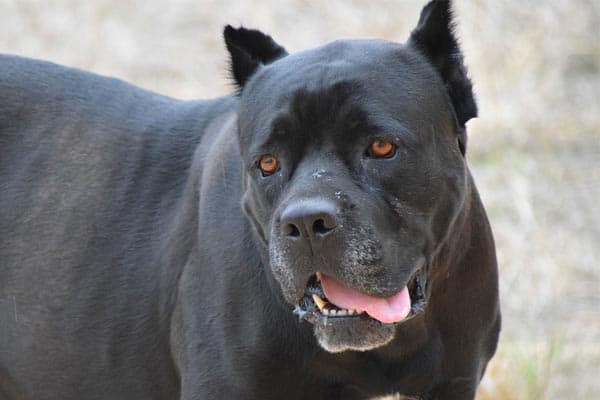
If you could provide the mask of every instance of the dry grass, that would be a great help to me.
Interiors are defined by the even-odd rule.
[[[600,270],[595,264],[600,257],[600,138],[600,2],[593,0],[558,0],[545,3],[501,0],[473,0],[458,3],[459,31],[481,107],[481,118],[469,123],[470,139],[469,160],[487,206],[496,236],[500,263],[504,326],[499,350],[482,384],[478,399],[600,399],[600,381],[597,377],[600,364]],[[422,1],[304,1],[300,0],[239,2],[197,0],[153,1],[92,1],[60,0],[49,2],[26,0],[0,0],[3,17],[3,32],[0,36],[0,50],[54,61],[120,77],[157,91],[181,98],[212,97],[229,91],[225,69],[226,56],[219,33],[226,22],[262,28],[291,50],[306,48],[340,37],[376,37],[403,41],[417,18]]]

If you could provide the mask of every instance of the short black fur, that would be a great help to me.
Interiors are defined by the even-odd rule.
[[[230,54],[231,60],[230,66],[232,75],[240,91],[247,81],[256,71],[260,65],[268,64],[288,54],[285,49],[274,41],[271,37],[257,30],[248,29],[241,27],[237,29],[228,24],[224,29],[223,34],[226,46]]]
[[[456,113],[457,121],[462,128],[468,120],[477,116],[477,107],[472,89],[472,84],[467,75],[467,71],[463,61],[463,56],[454,33],[455,27],[452,17],[451,1],[447,0],[434,0],[423,8],[417,27],[412,31],[409,43],[423,53],[440,74],[446,86]],[[466,133],[463,129],[460,139],[463,155],[466,150]]]
[[[433,1],[425,9],[408,45],[377,40],[343,40],[289,55],[268,36],[256,30],[226,28],[224,34],[238,93],[205,101],[180,101],[140,89],[124,82],[44,62],[12,56],[0,57],[0,398],[64,400],[323,399],[363,400],[393,393],[426,400],[473,400],[487,364],[495,351],[500,328],[497,269],[492,232],[457,138],[464,134],[466,120],[475,114],[474,101],[451,27],[448,1]],[[320,294],[338,306],[327,285],[333,282],[348,289],[350,300],[367,296],[364,313],[326,315],[311,294]],[[381,298],[410,292],[410,313],[384,320]],[[394,143],[394,157],[378,158],[367,151],[376,139]],[[278,170],[267,176],[260,173],[257,160],[267,154],[278,160]],[[322,292],[307,294],[307,284],[319,278]],[[303,299],[309,302],[300,321],[293,309]],[[302,234],[289,235],[291,224]]]

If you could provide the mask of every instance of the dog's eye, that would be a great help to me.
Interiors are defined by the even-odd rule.
[[[272,174],[278,169],[279,161],[273,155],[267,154],[261,157],[259,161],[258,165],[264,177]]]
[[[385,140],[377,139],[372,141],[369,147],[369,153],[373,156],[377,158],[388,158],[392,157],[395,153],[396,147],[392,142]]]

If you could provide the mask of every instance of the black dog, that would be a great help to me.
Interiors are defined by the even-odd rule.
[[[448,1],[436,0],[425,6],[418,25],[405,45],[380,41],[341,41],[291,55],[262,32],[227,27],[224,34],[239,94],[210,101],[181,102],[141,90],[121,82],[42,62],[12,57],[0,57],[0,399],[362,399],[396,392],[419,399],[471,399],[497,344],[500,320],[493,236],[464,158],[466,143],[465,123],[476,114],[476,105],[453,32]]]

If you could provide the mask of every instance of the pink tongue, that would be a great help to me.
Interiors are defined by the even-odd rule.
[[[341,308],[354,309],[361,311],[365,311],[368,315],[377,320],[384,323],[390,323],[402,321],[409,313],[411,308],[411,302],[408,289],[406,286],[399,292],[387,298],[382,298],[372,297],[362,293],[350,289],[334,279],[320,274],[322,287],[325,295],[330,302]]]

